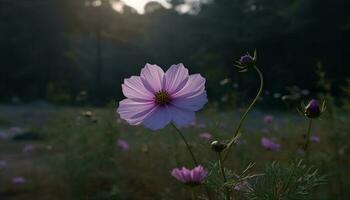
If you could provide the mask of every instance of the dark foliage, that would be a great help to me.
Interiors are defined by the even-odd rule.
[[[349,67],[350,62],[347,56],[349,52],[350,16],[348,10],[350,2],[346,0],[331,1],[319,0],[300,1],[290,0],[286,1],[270,0],[218,0],[204,6],[198,15],[181,15],[174,11],[161,9],[145,15],[134,15],[131,8],[125,9],[123,15],[114,11],[109,1],[103,0],[100,7],[88,6],[93,1],[77,0],[44,0],[1,0],[0,5],[0,46],[1,58],[0,89],[2,93],[0,100],[7,101],[16,96],[23,100],[46,99],[50,101],[62,103],[74,103],[78,94],[82,91],[88,91],[88,102],[103,103],[112,98],[120,98],[119,88],[123,78],[136,73],[146,62],[155,63],[167,67],[174,63],[182,62],[194,72],[201,72],[207,79],[207,88],[210,96],[217,99],[225,94],[225,88],[217,89],[219,81],[230,76],[242,85],[241,89],[254,91],[255,78],[240,80],[232,69],[236,58],[248,51],[258,50],[258,64],[263,69],[267,82],[267,89],[273,92],[283,92],[286,85],[296,85],[316,92],[315,82],[317,78],[315,71],[317,61],[322,63],[327,73],[338,85],[342,85],[350,74]],[[181,1],[173,1],[175,5]]]

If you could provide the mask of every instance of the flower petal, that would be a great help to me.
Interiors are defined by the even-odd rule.
[[[177,98],[172,100],[171,104],[179,108],[190,111],[197,111],[201,109],[208,101],[206,92],[204,90],[201,94],[197,94],[197,96],[191,96],[187,98]]]
[[[165,73],[165,87],[164,89],[171,94],[175,93],[182,89],[186,84],[189,77],[188,68],[187,70],[181,62],[180,64],[174,65],[171,66]]]
[[[185,183],[186,182],[185,178],[184,178],[182,173],[181,173],[180,169],[176,169],[178,168],[174,169],[173,169],[171,173],[171,175],[181,182]]]
[[[194,119],[195,118],[195,114],[193,111],[189,111],[178,108],[174,106],[169,106],[169,109],[171,113],[171,119],[176,125],[180,127],[183,126],[190,124]]]
[[[195,96],[201,93],[205,90],[205,78],[204,78],[199,74],[192,74],[194,75],[190,75],[187,82],[180,91],[177,92],[173,94],[172,95],[173,98],[181,98]]]
[[[155,93],[163,89],[164,72],[160,67],[156,65],[152,65],[147,63],[143,69],[141,71],[141,79],[143,83],[147,90],[154,94]]]
[[[138,76],[133,76],[127,79],[124,79],[124,84],[122,84],[122,90],[124,95],[128,98],[134,99],[138,99],[153,100],[154,96],[151,92],[146,89],[140,77]]]
[[[142,124],[146,127],[151,129],[153,130],[157,130],[163,128],[170,122],[171,118],[170,111],[169,113],[169,108],[166,106],[157,106],[154,111],[153,113],[148,116],[147,117]]]
[[[145,118],[153,112],[156,106],[155,106],[154,102],[135,100],[129,99],[125,99],[121,101],[120,102],[117,111],[122,119],[126,120],[130,125],[138,125],[142,123]]]

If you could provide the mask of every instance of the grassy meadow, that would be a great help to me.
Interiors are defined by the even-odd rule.
[[[57,200],[79,200],[139,199],[154,200],[189,199],[189,191],[173,178],[170,174],[171,169],[184,166],[191,167],[191,159],[182,141],[171,126],[156,132],[150,131],[142,127],[131,126],[119,119],[113,106],[102,108],[42,106],[1,106],[0,125],[2,132],[10,132],[11,127],[20,127],[25,132],[40,137],[23,139],[3,138],[0,142],[0,160],[6,161],[6,165],[0,167],[0,198],[8,200],[44,199]],[[303,144],[308,121],[295,111],[285,112],[254,110],[249,116],[242,129],[242,136],[235,146],[227,161],[227,167],[238,173],[246,168],[249,163],[256,163],[251,172],[261,173],[267,164],[278,160],[283,166],[291,161],[304,158],[304,154],[300,149]],[[321,174],[326,175],[326,183],[314,190],[312,199],[346,199],[350,194],[348,189],[350,185],[349,170],[349,114],[331,115],[326,113],[320,120],[316,120],[311,133],[319,137],[320,141],[311,143],[310,164],[318,167]],[[210,165],[210,161],[215,160],[215,154],[210,148],[210,141],[214,139],[225,140],[230,137],[238,121],[242,109],[220,110],[211,105],[197,114],[196,122],[190,126],[182,129],[200,163],[205,166]],[[261,137],[267,137],[282,145],[279,151],[271,151],[264,149],[260,143]],[[208,140],[198,137],[203,132],[211,133],[212,139]],[[263,123],[266,115],[274,116],[271,123]],[[118,138],[128,143],[127,148],[117,144]],[[13,177],[23,177],[24,181],[15,181]],[[195,192],[200,193],[204,188],[198,187]],[[240,191],[236,190],[237,196],[240,200]]]

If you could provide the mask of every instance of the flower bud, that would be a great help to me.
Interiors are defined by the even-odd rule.
[[[322,111],[319,104],[317,100],[313,99],[312,99],[305,108],[304,113],[306,117],[314,119],[312,118],[318,118],[322,113]]]
[[[253,64],[254,62],[254,58],[252,57],[248,54],[247,55],[241,56],[240,61],[239,59],[239,63],[243,66],[249,66]]]
[[[219,153],[223,151],[226,147],[227,145],[218,141],[213,141],[211,144],[211,146],[212,150]]]
[[[254,56],[252,56],[248,53],[245,55],[241,56],[239,60],[235,62],[238,64],[234,65],[240,69],[240,72],[244,72],[248,70],[250,68],[256,65],[257,56],[256,55],[256,50],[254,53]]]

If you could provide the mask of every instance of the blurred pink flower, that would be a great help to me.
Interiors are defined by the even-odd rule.
[[[196,125],[198,126],[196,127],[201,128],[206,128],[208,126],[206,124],[202,123]]]
[[[27,182],[27,181],[24,177],[18,176],[16,177],[14,177],[12,178],[12,182],[15,184],[23,184]]]
[[[310,141],[316,143],[320,142],[320,137],[316,135],[311,135],[310,137]]]
[[[19,134],[23,132],[23,129],[19,127],[12,127],[9,129],[9,133],[13,135],[15,135]]]
[[[188,70],[181,64],[173,65],[165,72],[157,65],[146,64],[142,70],[140,76],[133,76],[124,80],[124,84],[122,86],[123,94],[128,98],[121,101],[117,110],[121,118],[125,120],[131,125],[138,125],[143,124],[144,126],[153,130],[157,130],[165,127],[168,123],[173,122],[178,126],[184,126],[189,124],[195,119],[195,112],[201,109],[207,102],[207,97],[205,89],[205,79],[199,74],[189,75]]]
[[[2,168],[6,166],[7,165],[7,161],[3,160],[0,160],[0,168]]]
[[[279,151],[281,146],[280,144],[276,143],[275,143],[271,140],[265,137],[262,137],[261,140],[261,144],[265,149],[273,151]]]
[[[8,138],[8,134],[4,131],[0,131],[0,139],[2,139],[3,140]]]
[[[271,115],[267,115],[263,117],[265,118],[263,120],[265,124],[271,124],[273,121],[273,116]]]
[[[201,133],[197,136],[200,136],[198,137],[204,140],[208,140],[212,139],[212,135],[211,134],[207,132],[202,132],[204,133]]]
[[[30,144],[26,144],[23,149],[22,151],[25,153],[28,153],[34,151],[35,147],[34,145]]]
[[[119,148],[124,151],[128,150],[129,149],[129,145],[127,141],[123,139],[118,139],[116,143]]]
[[[188,185],[194,186],[202,184],[208,173],[201,165],[200,165],[192,169],[188,169],[184,167],[180,168],[176,168],[172,170],[171,175],[181,182]]]
[[[195,118],[189,125],[190,126],[196,126],[197,124],[197,122]]]

